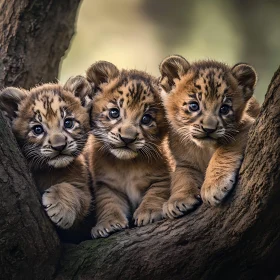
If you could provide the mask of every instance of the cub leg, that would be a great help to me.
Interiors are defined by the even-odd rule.
[[[47,214],[54,223],[58,226],[64,229],[68,229],[77,221],[85,217],[89,210],[91,201],[91,197],[89,191],[86,192],[87,188],[83,189],[75,186],[69,183],[64,182],[52,186],[45,191],[42,197],[42,203],[44,207]]]
[[[91,234],[93,238],[105,237],[109,236],[110,233],[121,230],[128,227],[128,219],[127,217],[129,213],[129,206],[127,201],[125,197],[120,193],[111,189],[105,185],[100,185],[96,187],[95,197],[96,195],[96,202],[97,224],[91,229]]]
[[[200,188],[202,184],[203,180],[203,175],[199,170],[195,169],[190,166],[182,167],[177,166],[175,170],[171,176],[171,195],[168,201],[164,203],[163,208],[164,216],[173,219],[177,217],[181,216],[186,212],[192,209],[201,204],[200,192]]]
[[[163,218],[163,205],[167,200],[169,196],[170,182],[171,181],[167,180],[166,181],[154,183],[150,187],[145,194],[139,206],[134,213],[133,217],[135,222],[135,225],[140,226],[155,222]]]
[[[220,204],[227,195],[232,189],[234,185],[236,179],[237,173],[241,165],[243,154],[244,146],[243,148],[241,144],[236,146],[230,146],[218,148],[213,155],[209,163],[206,173],[205,179],[201,190],[201,194],[203,202],[213,206]]]

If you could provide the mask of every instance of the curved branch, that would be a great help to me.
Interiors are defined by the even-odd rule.
[[[195,211],[184,217],[173,221],[165,221],[115,234],[108,238],[89,241],[73,246],[66,246],[60,268],[56,279],[194,279],[274,279],[277,273],[280,250],[280,174],[279,170],[280,156],[280,140],[279,136],[280,126],[280,67],[275,74],[269,87],[260,115],[250,133],[249,139],[237,186],[228,199],[220,207],[210,208],[204,205]]]

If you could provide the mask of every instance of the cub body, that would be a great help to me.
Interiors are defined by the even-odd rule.
[[[160,66],[161,77],[160,82],[163,101],[170,126],[169,135],[169,146],[176,163],[176,167],[171,180],[171,196],[164,206],[164,214],[171,218],[177,217],[192,209],[201,203],[201,199],[206,203],[213,205],[219,204],[231,190],[235,182],[236,176],[241,164],[244,150],[246,146],[248,132],[259,110],[259,106],[257,102],[252,96],[257,79],[255,71],[252,67],[246,64],[238,64],[231,68],[224,64],[214,61],[203,61],[190,64],[181,56],[172,56],[165,59]]]
[[[97,89],[94,95],[91,113],[92,131],[95,138],[91,141],[90,167],[94,180],[95,196],[97,219],[97,224],[92,230],[92,237],[106,237],[109,233],[129,227],[129,219],[132,215],[136,225],[141,226],[162,219],[163,215],[162,208],[164,202],[168,200],[170,183],[169,170],[169,163],[164,151],[163,144],[167,131],[167,127],[163,108],[155,79],[146,73],[134,70],[128,71],[124,70],[120,71],[113,64],[106,62],[97,62],[91,66],[87,73],[87,79],[95,85]]]
[[[81,220],[88,214],[91,202],[91,198],[88,181],[88,172],[83,157],[81,153],[86,142],[89,129],[89,120],[87,111],[82,105],[80,99],[73,94],[81,95],[78,86],[79,82],[76,77],[75,83],[70,79],[64,87],[54,84],[46,84],[34,88],[29,91],[11,87],[3,90],[0,94],[0,107],[11,121],[13,131],[21,149],[27,160],[38,188],[42,195],[42,203],[50,219],[58,226],[64,229],[68,229]]]

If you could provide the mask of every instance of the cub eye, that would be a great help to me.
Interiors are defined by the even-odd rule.
[[[115,108],[113,108],[109,110],[109,115],[112,119],[116,119],[120,116],[120,112],[119,109]]]
[[[70,118],[68,118],[64,120],[64,128],[69,129],[73,128],[74,124],[74,120]]]
[[[220,113],[223,115],[227,115],[228,114],[230,110],[230,106],[225,104],[223,105],[222,105],[220,109]]]
[[[35,125],[35,127],[34,125],[32,129],[34,133],[34,134],[39,135],[43,133],[44,131],[43,127],[40,125]]]
[[[147,114],[143,115],[143,116],[141,120],[141,123],[145,125],[149,125],[152,121],[152,116],[148,114]]]
[[[199,108],[200,108],[198,103],[196,102],[192,102],[189,104],[189,108],[191,112],[192,110],[194,112],[199,110]]]

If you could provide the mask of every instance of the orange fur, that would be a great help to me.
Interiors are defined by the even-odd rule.
[[[167,58],[160,64],[161,77],[160,82],[162,94],[168,120],[170,124],[169,137],[171,151],[175,159],[176,167],[172,175],[171,186],[171,196],[164,206],[164,212],[167,217],[174,218],[180,216],[199,205],[202,197],[203,202],[213,205],[219,204],[233,187],[238,170],[240,166],[247,141],[248,132],[259,110],[259,106],[257,102],[252,96],[257,79],[255,71],[252,67],[246,64],[237,64],[231,70],[227,65],[214,61],[204,61],[190,64],[183,57],[175,55]]]
[[[29,91],[15,88],[6,88],[0,94],[0,108],[5,112],[12,123],[12,128],[18,142],[23,152],[27,159],[37,186],[42,195],[42,203],[50,219],[58,226],[66,229],[71,227],[83,219],[87,214],[90,208],[91,198],[88,181],[87,169],[82,155],[80,155],[87,139],[87,134],[89,130],[89,119],[87,110],[81,105],[81,99],[87,94],[74,85],[80,79],[70,79],[64,87],[54,84],[46,84],[34,88]]]
[[[113,232],[128,227],[131,215],[138,227],[162,219],[163,215],[162,210],[163,203],[168,200],[170,180],[168,160],[164,151],[163,142],[166,136],[167,128],[163,107],[161,103],[155,79],[146,73],[134,70],[128,71],[124,70],[120,71],[112,64],[107,62],[97,62],[87,72],[88,80],[96,85],[97,90],[93,98],[91,117],[94,137],[90,142],[90,167],[94,180],[97,220],[97,225],[91,230],[94,238],[107,236]]]

